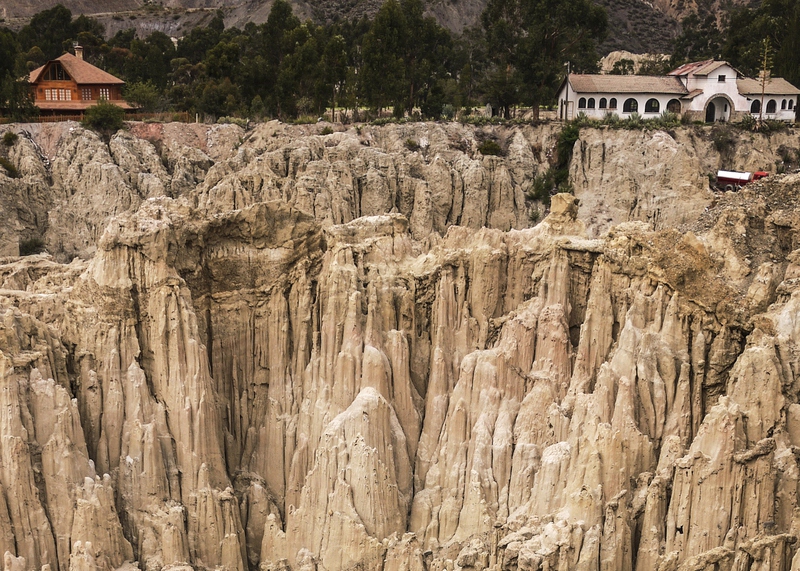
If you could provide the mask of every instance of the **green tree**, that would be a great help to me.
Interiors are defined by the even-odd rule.
[[[7,75],[2,83],[2,95],[0,98],[4,101],[7,115],[14,121],[23,122],[31,119],[39,114],[39,109],[35,106],[29,85],[26,79],[18,79]]]
[[[609,73],[613,75],[633,75],[635,68],[635,63],[632,59],[624,58],[614,63],[614,65]]]
[[[206,57],[207,52],[215,46],[219,41],[224,24],[221,16],[219,13],[207,27],[196,27],[179,41],[177,49],[177,57],[185,58],[194,63],[198,63]]]
[[[452,58],[452,39],[448,31],[440,26],[431,17],[425,17],[421,0],[387,0],[381,8],[363,42],[363,72],[361,76],[361,86],[369,104],[377,110],[393,104],[395,116],[401,116],[419,106],[429,110],[437,109],[436,116],[442,110],[438,100],[442,97]]]
[[[133,105],[145,112],[152,112],[160,109],[161,105],[161,95],[159,89],[150,81],[145,82],[135,82],[126,85],[123,94],[124,99]]]
[[[723,39],[723,35],[717,23],[716,15],[710,13],[702,15],[692,13],[681,21],[681,32],[673,42],[673,51],[670,64],[673,68],[691,61],[699,61],[719,57]]]
[[[96,131],[103,135],[107,139],[114,133],[124,127],[125,110],[112,103],[104,101],[101,101],[86,110],[82,124],[86,127]]]
[[[724,33],[725,41],[722,48],[722,56],[747,75],[755,76],[760,69],[764,38],[769,38],[774,55],[774,75],[783,77],[796,86],[800,81],[800,0],[764,0],[758,8],[743,8],[735,10],[731,13],[729,23]]]
[[[404,108],[403,103],[406,81],[403,57],[407,35],[405,17],[397,0],[387,0],[381,7],[374,20],[371,28],[364,38],[362,51],[363,57],[363,72],[360,80],[365,99],[369,105],[378,110],[394,105],[396,114],[402,115]]]
[[[339,34],[334,34],[327,42],[323,54],[321,65],[321,77],[325,88],[331,95],[332,120],[335,120],[335,112],[337,104],[337,96],[342,89],[347,78],[348,66],[348,61],[347,46],[344,37]]]
[[[565,64],[570,63],[573,71],[584,72],[597,70],[596,42],[604,39],[607,28],[607,16],[605,10],[590,0],[490,0],[480,19],[487,37],[489,58],[494,66],[489,75],[489,90],[496,103],[508,117],[510,104],[529,103],[537,116],[539,105],[552,99],[556,88],[565,71]]]
[[[657,54],[650,54],[641,60],[637,74],[640,75],[656,76],[665,75],[672,69],[670,58]]]
[[[52,8],[38,13],[34,15],[28,25],[22,28],[19,34],[19,40],[24,50],[29,50],[36,45],[43,51],[47,60],[54,59],[64,53],[64,44],[73,37],[72,22],[72,15],[69,9],[60,4],[58,4]]]

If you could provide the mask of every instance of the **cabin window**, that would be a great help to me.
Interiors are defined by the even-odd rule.
[[[92,99],[92,93],[91,88],[82,88],[81,92],[82,98],[82,100],[86,100],[87,101]]]
[[[601,109],[603,109],[607,108],[607,102],[606,98],[600,98],[598,107]]]
[[[657,113],[660,109],[660,105],[658,100],[654,98],[650,98],[646,103],[645,108],[645,113]]]
[[[758,100],[754,100],[751,105],[750,109],[751,113],[759,113],[760,111],[760,101]]]
[[[54,81],[67,81],[71,79],[64,69],[62,65],[58,62],[53,62],[50,66],[45,73],[44,78],[45,80]]]
[[[587,107],[590,109],[594,109],[595,107],[595,103],[596,103],[594,98],[589,98],[587,102]]]
[[[578,108],[582,109],[586,108],[586,98],[583,98],[583,97],[579,99],[578,104]]]
[[[617,99],[615,98],[611,98],[609,101],[608,108],[612,109],[616,109],[617,107]]]
[[[783,99],[781,105],[781,109],[784,110],[787,108],[787,100],[785,99]]]
[[[673,99],[668,102],[667,107],[667,111],[671,113],[677,114],[681,114],[681,102],[677,99]]]
[[[109,100],[111,99],[110,94],[110,89],[108,88],[101,87],[99,90],[100,95],[100,99]]]
[[[726,75],[719,75],[718,78],[718,82],[725,82],[726,80]]]
[[[791,110],[793,109],[794,104],[794,100],[790,99],[788,102],[788,109]]]
[[[623,112],[627,113],[638,112],[638,101],[633,98],[629,98],[624,102],[623,107]]]
[[[766,109],[766,113],[770,114],[771,113],[775,113],[777,108],[777,104],[775,100],[771,99],[767,104]]]

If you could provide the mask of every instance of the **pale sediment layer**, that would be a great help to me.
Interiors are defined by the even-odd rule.
[[[800,570],[798,491],[800,331],[800,176],[785,176],[734,195],[714,197],[704,175],[722,165],[710,139],[692,128],[675,133],[584,130],[570,167],[577,197],[556,195],[546,218],[534,226],[526,193],[552,153],[557,127],[481,128],[442,124],[366,127],[319,136],[320,126],[291,127],[270,123],[246,132],[231,126],[139,125],[105,143],[74,125],[33,127],[8,152],[22,177],[3,178],[0,277],[0,548],[6,570],[252,569],[429,571],[440,570]],[[724,167],[764,166],[797,138],[791,133],[743,139]],[[476,150],[481,138],[497,137],[507,156],[483,158]],[[52,254],[15,257],[36,236]]]

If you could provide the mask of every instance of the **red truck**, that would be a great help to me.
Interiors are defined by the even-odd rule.
[[[719,170],[717,174],[716,184],[717,188],[727,191],[739,190],[743,186],[751,182],[759,180],[768,176],[768,172],[758,171],[752,173],[748,172],[743,172]]]

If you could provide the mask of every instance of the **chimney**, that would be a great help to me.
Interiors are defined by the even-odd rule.
[[[73,42],[73,46],[75,53],[76,57],[82,60],[84,59],[83,56],[83,47],[79,45],[80,44],[76,41],[77,42]]]

